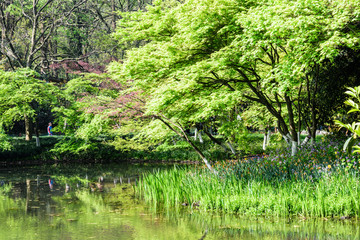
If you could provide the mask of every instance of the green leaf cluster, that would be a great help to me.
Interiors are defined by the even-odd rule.
[[[14,72],[0,70],[0,112],[2,113],[0,117],[0,125],[7,127],[11,127],[15,121],[23,120],[25,115],[35,120],[39,111],[40,106],[48,105],[52,106],[56,104],[60,93],[58,87],[52,84],[39,79],[38,75],[35,71],[28,69],[19,69]]]
[[[336,120],[335,119],[335,123],[341,127],[343,127],[350,131],[352,134],[352,136],[348,138],[344,144],[343,149],[345,151],[351,152],[353,149],[353,153],[360,153],[360,146],[354,144],[358,143],[357,142],[356,139],[359,138],[360,134],[360,123],[358,122],[354,122],[350,124],[343,123],[342,121]],[[360,110],[360,87],[355,87],[353,88],[348,88],[348,91],[346,91],[346,94],[350,96],[350,99],[346,100],[344,103],[352,108],[347,112],[350,113],[358,113]]]

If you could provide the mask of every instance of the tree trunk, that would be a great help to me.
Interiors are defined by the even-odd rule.
[[[198,134],[199,141],[200,143],[204,143],[203,139],[202,138],[201,131],[199,131]]]
[[[26,214],[29,208],[29,204],[31,191],[30,192],[31,181],[30,179],[26,179],[26,199],[25,208],[25,212]]]
[[[297,132],[298,143],[299,147],[301,144],[300,135],[300,131]]]
[[[198,130],[199,129],[195,128],[194,137],[195,142],[196,141],[198,136]]]
[[[36,119],[35,122],[35,127],[36,141],[36,146],[39,147],[40,147],[40,141],[39,134],[38,119]]]
[[[114,0],[111,0],[111,4],[112,18],[112,30],[115,31],[116,29],[116,19],[117,15],[115,7],[115,3]]]
[[[263,147],[262,147],[264,151],[266,150],[267,140],[267,136],[266,129],[264,133]]]
[[[298,142],[296,141],[292,141],[291,156],[295,156],[297,153]]]
[[[28,141],[32,140],[32,122],[30,118],[26,115],[24,115],[25,123],[25,140]]]
[[[164,116],[162,117],[158,116],[154,116],[158,119],[165,124],[168,128],[174,132],[179,136],[188,142],[192,148],[196,151],[207,167],[210,171],[216,175],[217,175],[217,171],[214,169],[212,167],[209,162],[199,148],[197,148],[194,144],[188,137],[184,129],[179,123],[175,123],[173,122],[169,119]],[[170,123],[180,130],[180,132],[173,128],[170,124]],[[171,123],[166,122],[164,119],[165,119]]]
[[[232,154],[236,155],[236,152],[231,143],[232,142],[227,142],[228,145],[232,153]]]
[[[307,144],[311,137],[309,135],[307,136],[306,136],[304,140],[301,144],[302,146]]]
[[[214,173],[214,174],[218,174],[217,173],[212,167],[206,158],[203,154],[200,149],[199,149],[186,137],[185,139],[193,148],[199,155],[203,161],[210,171]]]
[[[291,140],[292,142],[296,141],[296,146],[297,144],[297,133],[295,124],[294,115],[293,111],[292,102],[290,98],[287,94],[284,95],[288,111],[289,122],[291,135]],[[294,143],[291,144],[294,146]]]
[[[216,144],[220,145],[224,150],[224,151],[228,151],[227,147],[220,141],[214,137],[213,137],[211,133],[206,130],[204,130],[204,132],[210,139],[210,140]]]
[[[267,135],[267,140],[266,140],[267,142],[267,146],[271,145],[270,144],[271,135],[271,131],[269,127]]]
[[[289,132],[287,135],[282,135],[284,139],[287,143],[288,144],[290,145],[291,143],[291,136]]]

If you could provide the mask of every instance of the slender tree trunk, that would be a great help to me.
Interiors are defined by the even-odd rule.
[[[24,115],[25,123],[25,140],[28,141],[32,140],[32,122],[30,118],[26,115]]]
[[[271,133],[270,127],[268,128],[267,139],[267,146],[269,146],[270,145]]]
[[[111,0],[111,4],[112,16],[112,30],[115,31],[116,27],[116,17],[117,15],[115,7],[115,0]]]
[[[29,208],[30,195],[31,191],[30,192],[31,181],[30,179],[26,179],[26,201],[25,208],[25,212],[26,214]]]
[[[164,118],[159,116],[154,116],[158,119],[165,124],[168,128],[174,132],[179,136],[189,143],[190,145],[198,154],[209,170],[216,175],[217,175],[217,171],[211,166],[209,162],[201,151],[188,137],[185,131],[181,125],[173,122],[169,119],[165,117]],[[180,130],[180,132],[175,129],[167,122],[168,121],[173,125]],[[166,121],[164,120],[164,119],[168,120]]]
[[[202,145],[204,143],[201,133],[201,131],[199,131],[198,134],[199,141]]]
[[[291,146],[292,151],[291,152],[291,156],[295,156],[297,152],[298,140],[297,133],[295,125],[293,110],[292,103],[290,97],[286,94],[284,95],[287,106],[288,111],[290,128],[291,134]]]
[[[232,145],[230,141],[227,142],[227,143],[232,153],[232,154],[236,155],[236,152]]]
[[[264,133],[263,147],[262,147],[264,151],[266,150],[267,140],[267,134],[266,129]]]
[[[298,142],[296,141],[292,141],[292,147],[291,156],[295,156],[297,154],[298,146]]]
[[[198,136],[198,130],[199,129],[195,128],[194,137],[195,142],[196,141]]]
[[[210,171],[216,174],[218,173],[212,168],[212,167],[209,162],[203,154],[200,149],[195,146],[191,140],[186,137],[185,138],[186,140],[199,155],[203,161]]]
[[[40,147],[40,142],[39,133],[38,120],[36,117],[35,123],[35,127],[36,141],[36,146],[39,147]]]
[[[225,151],[228,151],[227,147],[220,141],[214,137],[213,138],[212,134],[205,130],[204,129],[204,133],[210,138],[210,140],[216,144],[220,145]]]
[[[304,140],[301,144],[302,146],[307,144],[308,142],[311,138],[309,135],[307,136],[306,136]]]
[[[313,123],[311,135],[311,144],[313,145],[316,141],[316,135],[317,125],[317,121],[316,117],[313,117]],[[314,113],[313,113],[314,115],[316,114]]]
[[[297,132],[298,143],[299,147],[301,144],[300,135],[300,131]]]
[[[298,115],[298,125],[297,134],[298,146],[300,146],[301,145],[301,141],[300,137],[302,121],[301,123],[301,96],[302,88],[302,84],[301,84],[298,95],[298,109],[297,107]]]
[[[290,133],[287,133],[287,135],[282,135],[284,139],[287,143],[288,144],[290,145],[291,143],[291,137]]]

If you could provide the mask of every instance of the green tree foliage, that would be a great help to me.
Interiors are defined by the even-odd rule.
[[[0,151],[9,150],[11,150],[12,146],[8,138],[7,134],[4,133],[3,129],[0,129]]]
[[[0,71],[0,109],[2,110],[1,121],[3,125],[10,128],[14,121],[21,120],[26,115],[32,118],[35,118],[37,113],[36,110],[38,105],[53,104],[57,101],[56,97],[58,94],[58,88],[52,84],[36,78],[38,74],[32,70],[26,69],[20,69],[15,72],[10,72]]]
[[[127,58],[124,64],[116,63],[109,67],[111,71],[133,81],[134,89],[142,91],[149,96],[146,107],[146,114],[156,116],[166,124],[184,129],[194,123],[215,115],[225,115],[227,111],[241,104],[245,100],[260,103],[276,118],[279,131],[287,141],[297,144],[297,133],[300,129],[296,123],[296,113],[300,99],[309,89],[305,88],[307,75],[316,66],[320,66],[325,60],[330,61],[339,54],[339,46],[355,47],[359,39],[355,24],[359,19],[359,1],[315,1],[300,0],[294,1],[261,1],[204,0],[198,1],[189,0],[182,3],[157,1],[144,12],[137,12],[125,15],[119,23],[115,36],[121,43],[128,42],[142,41],[147,44],[127,52]]]
[[[66,138],[57,145],[57,151],[62,152],[78,153],[86,149],[98,147],[98,142],[107,142],[112,141],[112,137],[115,133],[120,134],[117,130],[120,125],[125,125],[129,118],[136,118],[136,107],[130,103],[131,96],[125,96],[121,94],[124,87],[110,78],[105,74],[101,75],[95,74],[87,74],[80,78],[73,79],[68,82],[63,89],[63,98],[60,106],[53,108],[57,119],[57,130],[63,132],[66,136],[71,138]]]
[[[38,79],[38,75],[35,71],[28,69],[19,69],[14,72],[8,72],[0,70],[0,110],[1,114],[0,119],[0,125],[8,129],[12,127],[15,121],[25,120],[28,119],[36,121],[42,106],[51,106],[56,104],[59,91],[57,87],[50,83]],[[31,139],[31,133],[30,126],[26,126],[26,132],[29,132]]]

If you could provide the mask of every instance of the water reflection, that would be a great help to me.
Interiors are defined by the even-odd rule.
[[[39,169],[21,171],[0,172],[0,184],[3,180],[5,185],[12,182],[12,192],[0,194],[0,239],[157,239],[300,239],[360,239],[359,226],[357,220],[333,221],[324,221],[306,220],[298,218],[288,219],[278,219],[252,218],[227,214],[203,213],[196,210],[190,211],[189,207],[181,206],[175,210],[160,209],[151,208],[133,197],[133,185],[140,169],[139,165],[132,171],[127,167],[125,175],[121,168],[106,167],[94,172],[82,172],[78,171],[70,173],[64,170],[57,170],[56,174]]]

